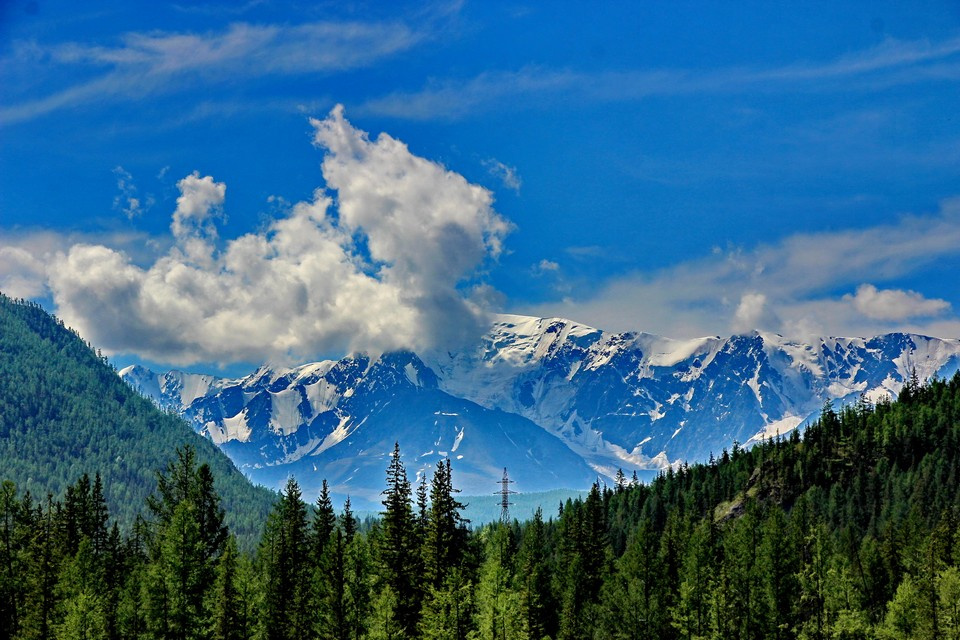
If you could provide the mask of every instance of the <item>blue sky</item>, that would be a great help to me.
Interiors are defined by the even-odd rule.
[[[490,310],[564,316],[606,329],[647,331],[677,337],[766,329],[804,339],[812,335],[867,335],[899,329],[959,338],[960,182],[960,6],[956,2],[752,3],[551,3],[493,2],[373,3],[79,3],[12,0],[0,12],[0,291],[39,300],[120,361],[139,359],[196,368],[334,356],[352,349],[431,348],[471,339]]]

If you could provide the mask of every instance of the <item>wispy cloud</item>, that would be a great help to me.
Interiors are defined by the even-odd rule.
[[[118,193],[115,197],[113,203],[114,209],[121,212],[130,220],[138,217],[151,208],[155,202],[153,194],[146,194],[145,198],[141,198],[138,194],[138,190],[132,175],[121,166],[116,166],[113,172],[117,179],[117,185]]]
[[[771,330],[798,337],[820,334],[865,335],[898,328],[937,333],[960,334],[960,319],[953,315],[948,302],[898,287],[881,288],[877,283],[891,282],[948,259],[960,259],[960,199],[946,200],[936,214],[903,217],[895,223],[845,231],[795,234],[780,241],[747,249],[716,250],[713,254],[650,273],[636,273],[612,279],[597,291],[520,310],[540,315],[569,317],[609,329],[649,331],[679,337],[756,329]]]
[[[11,54],[0,63],[5,68],[47,73],[64,67],[81,69],[84,80],[38,98],[8,99],[7,106],[0,108],[0,123],[12,123],[31,119],[63,109],[97,101],[134,100],[193,87],[197,81],[212,86],[271,75],[288,75],[310,73],[333,73],[366,66],[415,46],[428,37],[428,33],[401,22],[368,23],[360,22],[316,22],[291,26],[236,23],[219,32],[201,33],[126,33],[115,47],[76,42],[64,43],[51,46],[30,42],[14,43]]]
[[[423,89],[407,92],[396,92],[370,100],[357,108],[359,112],[409,119],[459,119],[508,104],[512,107],[536,108],[544,104],[543,96],[562,95],[567,100],[590,103],[640,100],[648,97],[731,92],[793,89],[798,91],[849,90],[857,88],[849,82],[857,79],[865,90],[875,88],[876,84],[906,84],[931,80],[955,80],[960,78],[960,66],[954,58],[960,53],[960,36],[941,42],[888,40],[875,47],[821,63],[803,62],[772,68],[731,67],[710,71],[679,69],[609,71],[590,73],[569,69],[554,69],[530,66],[517,70],[488,71],[467,79],[432,79]]]
[[[501,181],[503,185],[517,193],[519,193],[522,181],[517,171],[516,167],[512,167],[494,158],[489,158],[482,162],[483,166],[487,169],[490,174]]]

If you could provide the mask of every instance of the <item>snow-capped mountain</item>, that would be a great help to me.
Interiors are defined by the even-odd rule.
[[[376,358],[360,355],[288,369],[261,368],[250,375],[236,380],[172,371],[160,375],[136,365],[122,370],[120,375],[137,389],[156,400],[161,407],[181,412],[199,431],[214,440],[250,478],[267,486],[280,488],[291,474],[297,477],[305,496],[317,496],[323,479],[327,479],[336,496],[350,495],[358,508],[377,508],[385,471],[395,440],[400,442],[405,464],[412,480],[448,456],[454,461],[456,485],[467,493],[491,494],[506,465],[515,481],[527,491],[588,487],[597,474],[560,440],[522,416],[478,405],[440,390],[436,376],[414,353],[392,353]]]
[[[382,487],[386,456],[399,439],[409,469],[424,470],[446,455],[454,459],[456,483],[468,493],[488,493],[506,465],[522,491],[586,487],[598,474],[612,478],[618,468],[653,473],[681,460],[703,460],[738,441],[744,444],[786,433],[817,414],[827,399],[838,403],[896,395],[914,370],[920,378],[951,375],[960,368],[960,341],[892,333],[872,338],[822,338],[805,345],[767,332],[679,341],[642,333],[610,333],[565,320],[500,315],[474,349],[428,354],[394,353],[375,358],[359,355],[287,369],[262,368],[238,380],[175,371],[157,374],[136,365],[120,371],[125,380],[164,407],[178,411],[215,442],[253,479],[269,486],[280,486],[291,472],[310,495],[326,477],[338,492],[375,503]]]

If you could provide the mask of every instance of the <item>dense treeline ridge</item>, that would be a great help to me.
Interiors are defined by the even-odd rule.
[[[240,553],[227,529],[209,469],[187,448],[158,477],[158,490],[147,501],[147,514],[126,538],[108,524],[100,483],[83,476],[59,502],[20,496],[8,482],[0,494],[0,638],[18,638],[652,638],[960,638],[960,374],[949,381],[908,382],[897,401],[826,409],[804,434],[722,453],[715,461],[669,471],[648,486],[619,480],[614,488],[594,487],[585,499],[562,504],[557,517],[468,529],[461,517],[449,461],[439,464],[430,483],[411,488],[397,447],[389,464],[382,519],[361,530],[348,507],[336,515],[325,490],[315,506],[306,505],[292,479],[274,506],[255,554]]]
[[[155,486],[154,470],[162,466],[178,447],[193,446],[199,461],[208,463],[215,474],[217,490],[228,507],[227,521],[245,547],[253,548],[276,493],[252,485],[215,444],[194,432],[181,417],[160,411],[151,401],[139,395],[120,379],[114,367],[75,332],[32,302],[0,297],[0,477],[15,482],[19,490],[42,498],[49,492],[58,497],[84,473],[92,477],[99,473],[103,480],[102,492],[113,517],[125,532],[129,530]]]

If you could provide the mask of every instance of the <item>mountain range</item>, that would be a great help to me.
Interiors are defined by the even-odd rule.
[[[585,487],[599,477],[610,483],[619,469],[648,478],[681,461],[701,461],[726,449],[786,434],[817,415],[825,402],[842,403],[895,397],[911,374],[921,379],[950,376],[960,368],[960,341],[895,332],[870,338],[820,338],[803,343],[766,332],[676,340],[643,333],[607,332],[564,319],[499,315],[476,345],[455,351],[397,352],[376,356],[361,354],[289,368],[263,366],[238,380],[178,371],[154,372],[136,365],[120,371],[124,380],[165,409],[176,411],[219,446],[250,479],[270,487],[279,487],[291,473],[299,480],[306,496],[315,495],[325,477],[336,494],[350,494],[359,507],[376,508],[388,454],[399,440],[409,473],[418,477],[448,455],[454,462],[455,480],[464,493],[490,494],[506,466],[517,489],[526,492]]]

